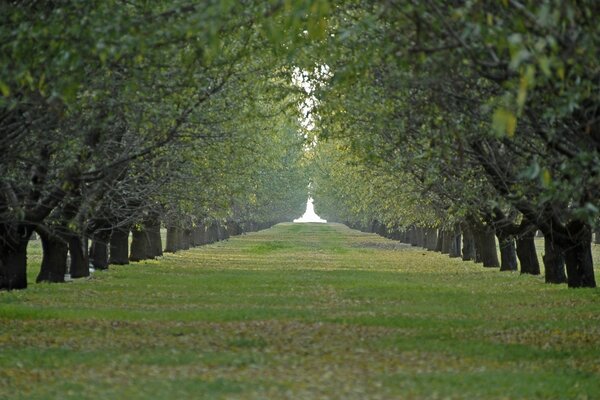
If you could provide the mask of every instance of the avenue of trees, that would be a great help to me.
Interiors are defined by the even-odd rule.
[[[26,288],[26,248],[33,231],[41,236],[44,256],[38,281],[62,282],[67,265],[73,278],[87,275],[89,261],[97,268],[149,258],[267,226],[302,215],[309,180],[317,211],[322,217],[505,270],[540,274],[533,236],[539,229],[545,238],[543,259],[546,282],[582,287],[596,287],[591,251],[592,234],[600,218],[600,30],[598,1],[520,0],[479,1],[455,0],[328,1],[324,0],[96,1],[29,1],[0,4],[0,213],[0,289]],[[160,243],[160,227],[167,228],[167,244]]]
[[[0,263],[0,290],[26,288],[27,244],[35,231],[42,240],[43,260],[37,282],[62,282],[68,267],[72,277],[88,276],[90,263],[97,269],[155,257],[166,251],[176,251],[268,226],[300,215],[305,207],[307,182],[298,106],[304,93],[291,83],[291,67],[274,50],[284,45],[291,54],[297,37],[284,34],[306,24],[309,3],[289,7],[279,3],[222,1],[195,2],[159,1],[31,1],[5,2],[0,7]],[[161,243],[160,227],[167,228],[167,243]],[[128,248],[130,231],[133,241]],[[318,20],[318,10],[311,11]]]
[[[593,230],[597,226],[600,206],[600,28],[596,20],[600,10],[596,1],[538,1],[512,0],[485,2],[431,0],[366,3],[338,9],[331,17],[331,26],[337,30],[327,46],[336,50],[331,57],[322,59],[338,76],[317,90],[320,145],[314,149],[314,195],[316,211],[323,217],[459,257],[506,270],[516,270],[518,259],[522,273],[540,274],[533,238],[537,230],[542,231],[545,241],[543,259],[546,282],[567,283],[571,287],[596,287],[590,246]],[[500,261],[496,252],[496,236],[500,246]]]

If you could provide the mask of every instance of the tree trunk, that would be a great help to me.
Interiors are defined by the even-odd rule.
[[[180,233],[180,248],[183,250],[187,250],[190,248],[191,234],[191,230],[189,229],[182,229]]]
[[[497,253],[495,235],[494,229],[491,227],[482,225],[473,229],[473,233],[476,249],[476,262],[480,259],[484,267],[500,267]]]
[[[600,244],[600,228],[596,228],[595,231],[595,238],[594,243],[596,244]]]
[[[442,252],[443,246],[443,240],[444,232],[442,229],[438,229],[438,233],[437,238],[435,249],[436,252]]]
[[[153,220],[144,224],[144,230],[147,236],[148,244],[147,250],[149,258],[153,259],[163,255],[162,244],[162,240],[160,230],[160,220]]]
[[[577,234],[574,238],[575,242],[573,245],[568,247],[565,251],[565,259],[568,279],[567,281],[569,288],[588,287],[592,288],[596,287],[591,250],[591,230],[585,226],[579,228]]]
[[[94,268],[100,270],[104,270],[108,269],[108,243],[110,235],[110,231],[106,230],[102,230],[94,235],[92,242],[89,258]]]
[[[0,247],[0,290],[4,290],[23,289],[27,288],[27,276],[26,272],[27,262],[27,246],[33,230],[31,226],[23,225],[19,226],[16,232],[8,231],[8,229],[0,223],[0,243],[3,243]]]
[[[80,278],[89,276],[89,261],[86,246],[82,237],[78,236],[77,234],[69,235],[68,241],[68,245],[70,257],[70,261],[69,272],[72,278]]]
[[[173,226],[167,228],[167,233],[166,246],[164,251],[167,252],[174,253],[178,250],[180,250],[180,240],[181,242],[180,233],[180,228]]]
[[[148,233],[143,228],[138,226],[132,229],[132,239],[129,260],[135,262],[153,258],[150,253],[150,241],[148,237]]]
[[[501,257],[501,262],[500,271],[518,271],[515,241],[512,236],[506,236],[499,240],[500,253]]]
[[[557,243],[553,243],[552,236],[553,235],[549,234],[544,236],[544,249],[545,253],[543,256],[543,261],[545,269],[545,283],[554,283],[558,284],[567,282],[564,265],[565,263],[563,251]]]
[[[110,239],[110,255],[109,264],[115,264],[122,265],[129,264],[128,251],[129,245],[128,241],[129,237],[129,229],[124,227],[123,227],[113,229]]]
[[[450,237],[450,243],[449,256],[452,258],[456,258],[461,257],[461,232],[459,227],[455,227],[454,231],[450,232],[448,232]]]
[[[540,275],[540,268],[535,245],[535,230],[530,231],[527,231],[520,235],[516,240],[516,252],[520,263],[521,273],[524,274]]]
[[[450,254],[450,249],[452,242],[452,235],[450,231],[444,229],[443,231],[442,229],[442,246],[441,253],[444,254]]]
[[[475,261],[476,257],[475,252],[475,243],[471,229],[467,226],[463,226],[462,232],[463,230],[462,253],[462,261]]]
[[[437,239],[437,232],[435,228],[427,228],[426,231],[426,249],[430,251],[434,251],[436,247]]]
[[[66,273],[67,263],[67,255],[68,247],[66,242],[57,236],[44,232],[40,232],[41,241],[42,241],[43,256],[40,271],[36,279],[36,283],[43,282],[56,282],[54,283],[64,282],[64,278]]]

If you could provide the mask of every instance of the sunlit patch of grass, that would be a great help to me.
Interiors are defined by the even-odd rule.
[[[119,266],[95,273],[92,279],[57,285],[31,285],[27,291],[0,293],[0,398],[44,399],[49,398],[105,399],[124,398],[225,398],[248,399],[281,398],[335,398],[354,399],[387,398],[600,398],[600,299],[598,290],[569,290],[565,286],[545,285],[542,278],[498,271],[358,232],[337,224],[281,224],[273,228],[145,262]],[[38,242],[31,242],[29,278],[33,282],[41,259]]]

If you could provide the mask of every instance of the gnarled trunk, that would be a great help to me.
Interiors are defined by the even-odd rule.
[[[521,234],[516,240],[516,252],[520,263],[521,273],[525,274],[540,275],[540,268],[535,245],[535,230],[530,230]]]
[[[67,259],[68,245],[64,240],[53,234],[43,231],[39,232],[42,243],[43,255],[40,271],[36,279],[36,282],[53,282],[55,283],[64,282],[64,279],[67,267]]]
[[[124,227],[114,228],[111,234],[110,241],[110,253],[109,264],[115,264],[122,265],[129,264],[129,245],[128,241],[129,237],[129,229]]]
[[[85,242],[83,238],[75,234],[68,236],[68,246],[70,258],[69,272],[72,278],[80,278],[89,276],[89,261]]]

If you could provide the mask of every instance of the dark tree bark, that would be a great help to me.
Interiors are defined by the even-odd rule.
[[[516,252],[520,263],[521,273],[523,274],[540,275],[540,268],[535,245],[535,229],[526,230],[526,231],[516,238]]]
[[[462,228],[463,235],[462,250],[462,261],[473,261],[476,259],[475,250],[475,243],[471,229],[465,224]]]
[[[596,228],[595,230],[595,234],[594,243],[596,244],[600,244],[600,228]]]
[[[68,245],[64,240],[54,234],[43,231],[39,232],[42,241],[43,255],[40,271],[36,279],[36,282],[56,282],[54,283],[64,282],[67,265],[67,257]]]
[[[70,257],[70,261],[69,272],[72,278],[80,278],[89,276],[89,261],[86,246],[84,239],[76,234],[73,234],[68,237],[68,246]]]
[[[108,269],[108,244],[110,236],[110,230],[103,230],[96,233],[93,238],[89,256],[93,267],[99,270],[104,270]]]
[[[426,249],[430,251],[435,251],[436,246],[437,242],[437,232],[435,228],[426,228],[426,232],[425,245]]]
[[[141,227],[137,226],[132,229],[132,239],[129,260],[135,262],[153,258],[150,255],[150,243],[147,232]]]
[[[190,248],[191,236],[191,230],[189,229],[182,229],[180,235],[180,248],[183,250],[187,250]]]
[[[128,241],[129,237],[129,229],[124,227],[121,227],[113,229],[110,239],[110,255],[109,264],[115,264],[122,265],[129,264],[128,251],[129,245]]]
[[[27,262],[27,246],[33,230],[31,226],[21,225],[13,232],[7,232],[7,227],[0,224],[0,256],[0,290],[26,289],[27,285],[27,276],[26,272]]]
[[[564,252],[560,246],[552,240],[552,233],[544,236],[544,249],[545,253],[543,256],[543,260],[545,271],[545,283],[554,283],[558,284],[567,282],[565,271],[565,265]]]
[[[229,237],[227,232],[225,228],[220,224],[218,224],[217,227],[217,238],[219,241],[228,239]]]
[[[144,223],[144,230],[147,236],[148,244],[147,252],[148,258],[153,259],[163,255],[162,244],[162,240],[160,230],[160,221],[156,217],[155,219],[148,221]]]
[[[457,226],[451,233],[449,230],[450,241],[449,256],[452,258],[456,258],[461,257],[461,232],[459,227]]]
[[[591,250],[591,244],[592,234],[590,229],[585,225],[575,222],[568,224],[568,228],[573,234],[573,238],[574,244],[565,250],[565,260],[567,272],[568,284],[569,288],[588,287],[592,288],[596,287]]]
[[[499,240],[499,245],[500,249],[501,261],[500,271],[517,271],[517,259],[515,241],[512,236],[507,236]]]
[[[167,227],[167,236],[166,243],[165,252],[173,253],[181,249],[180,245],[181,241],[181,229],[175,226]]]
[[[444,254],[450,254],[450,250],[452,242],[452,236],[451,232],[443,228],[442,233],[442,246],[441,253]]]
[[[476,262],[478,262],[478,257],[485,267],[500,267],[497,253],[495,235],[494,229],[492,227],[485,225],[475,225],[472,229],[476,248]]]

